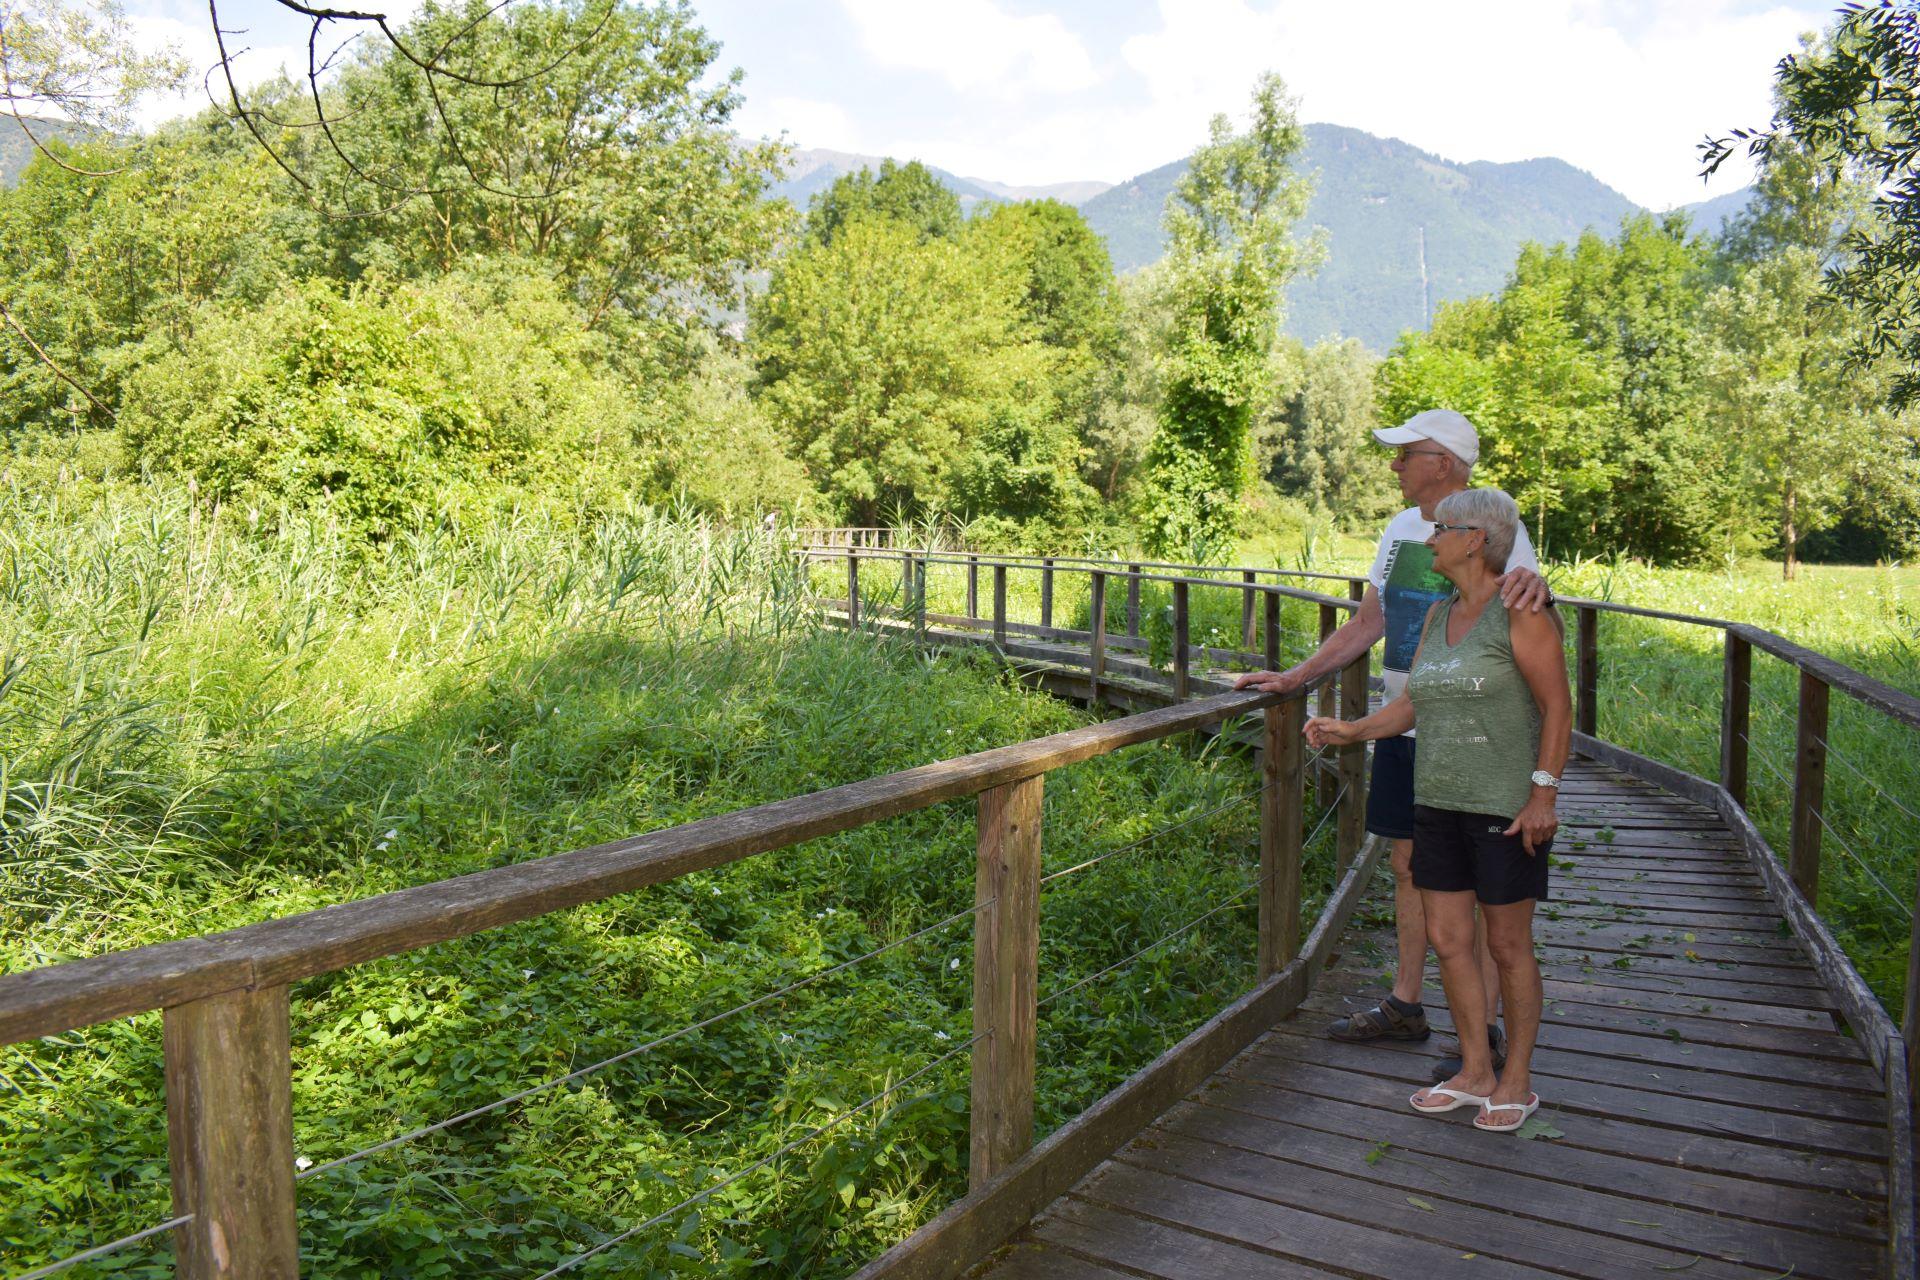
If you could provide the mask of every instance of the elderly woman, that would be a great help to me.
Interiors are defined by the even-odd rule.
[[[1459,1072],[1409,1098],[1414,1110],[1437,1113],[1474,1105],[1476,1128],[1497,1132],[1516,1131],[1539,1105],[1528,1075],[1542,1007],[1541,979],[1532,939],[1534,903],[1546,899],[1559,774],[1569,754],[1571,714],[1561,632],[1550,614],[1506,609],[1498,598],[1499,583],[1520,524],[1513,498],[1496,489],[1478,487],[1444,497],[1434,510],[1434,569],[1452,583],[1456,592],[1430,609],[1404,694],[1358,722],[1316,717],[1305,728],[1313,746],[1390,738],[1418,725],[1412,878],[1422,897],[1429,934],[1463,1053]],[[1474,906],[1477,898],[1499,975],[1509,1048],[1506,1064],[1497,1076],[1487,1033],[1483,981],[1475,956]]]

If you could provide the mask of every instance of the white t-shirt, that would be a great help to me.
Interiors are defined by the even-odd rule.
[[[1383,666],[1386,701],[1403,693],[1426,615],[1433,603],[1454,593],[1453,583],[1433,570],[1433,552],[1425,543],[1435,530],[1433,522],[1422,517],[1418,507],[1410,508],[1391,518],[1381,538],[1374,562],[1368,576],[1381,599],[1385,620]],[[1538,559],[1523,521],[1518,527],[1507,567],[1526,567],[1538,573]]]

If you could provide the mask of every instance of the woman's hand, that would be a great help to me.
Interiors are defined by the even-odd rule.
[[[1554,789],[1537,787],[1533,795],[1503,834],[1507,835],[1520,834],[1526,854],[1535,855],[1536,846],[1543,846],[1552,838],[1558,827]]]
[[[1362,740],[1357,722],[1348,722],[1332,717],[1312,717],[1304,726],[1304,735],[1310,746],[1317,748],[1328,746],[1344,746]]]

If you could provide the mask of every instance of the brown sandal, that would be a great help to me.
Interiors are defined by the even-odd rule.
[[[1411,1016],[1401,1013],[1384,997],[1376,1006],[1358,1011],[1334,1022],[1327,1028],[1327,1034],[1336,1040],[1359,1042],[1381,1039],[1409,1041],[1425,1041],[1431,1033],[1424,1011]]]

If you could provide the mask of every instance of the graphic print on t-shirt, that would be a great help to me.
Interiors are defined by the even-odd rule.
[[[1452,593],[1453,585],[1433,569],[1434,553],[1424,541],[1395,540],[1387,557],[1382,603],[1385,622],[1383,671],[1400,675],[1400,680],[1388,675],[1389,697],[1397,694],[1396,684],[1402,687],[1421,639],[1422,625],[1432,604]]]

